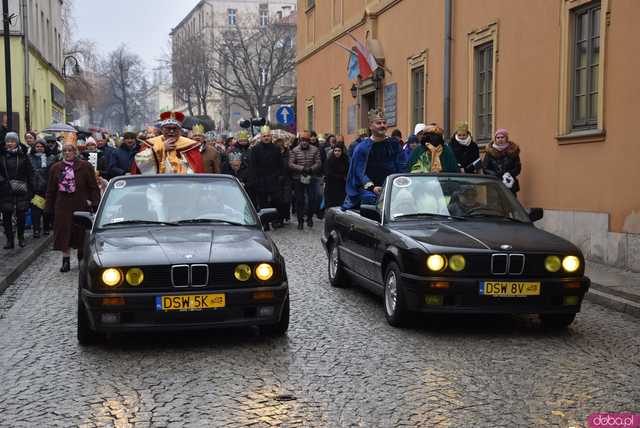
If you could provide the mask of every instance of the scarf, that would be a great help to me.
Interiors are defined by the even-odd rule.
[[[464,146],[469,146],[471,141],[471,137],[469,134],[466,139],[459,139],[457,135],[455,135],[455,138],[458,143]]]
[[[35,153],[35,156],[40,159],[40,162],[41,168],[46,168],[47,164],[47,159],[45,155],[45,153]]]
[[[492,145],[492,147],[501,152],[507,149],[511,144],[512,143],[508,141],[507,143],[503,144],[499,144],[495,142]]]
[[[431,167],[430,172],[442,172],[442,165],[440,157],[444,150],[444,146],[442,145],[435,146],[431,144],[427,144],[427,148],[431,155]]]
[[[59,180],[58,187],[59,192],[68,193],[70,194],[75,193],[76,189],[75,175],[74,168],[74,161],[69,162],[65,160],[63,162],[63,168],[60,174]]]

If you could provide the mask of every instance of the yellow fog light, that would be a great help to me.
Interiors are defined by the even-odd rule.
[[[102,274],[102,280],[104,284],[110,287],[116,287],[120,285],[122,281],[122,276],[121,272],[117,269],[113,268],[109,268],[104,270]]]
[[[127,283],[131,285],[132,286],[138,286],[143,282],[144,278],[144,274],[142,270],[138,268],[132,268],[127,270],[127,272],[125,276]]]
[[[456,272],[462,271],[465,267],[466,265],[466,261],[463,255],[454,255],[450,257],[449,262],[450,269]]]
[[[441,271],[445,268],[446,264],[446,260],[443,256],[438,254],[434,254],[434,255],[429,256],[427,260],[427,267],[432,271],[437,272]]]
[[[425,304],[430,305],[442,305],[443,303],[443,296],[441,295],[425,295]]]
[[[245,282],[249,280],[252,272],[250,266],[249,266],[245,264],[242,264],[235,267],[234,274],[235,278],[240,281]]]
[[[566,272],[571,272],[569,273],[575,272],[579,269],[580,265],[580,261],[578,257],[574,256],[565,256],[562,262],[562,266]]]
[[[577,296],[565,296],[564,299],[563,304],[567,306],[579,305],[579,297]]]
[[[562,266],[562,263],[560,257],[556,256],[548,256],[545,260],[545,267],[547,271],[554,273],[559,271]]]
[[[257,265],[255,272],[256,272],[256,274],[257,278],[263,281],[266,281],[270,279],[273,275],[273,268],[270,264],[264,263]]]

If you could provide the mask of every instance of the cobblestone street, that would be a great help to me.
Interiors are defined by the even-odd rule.
[[[636,319],[587,302],[573,325],[564,333],[545,332],[534,317],[477,317],[425,319],[410,329],[395,329],[387,325],[380,300],[361,288],[332,289],[327,281],[325,256],[319,240],[322,222],[312,230],[298,231],[291,225],[272,234],[286,259],[291,291],[291,325],[287,336],[275,339],[261,336],[252,328],[193,333],[116,337],[101,346],[82,348],[76,342],[77,265],[69,274],[58,273],[60,255],[46,251],[0,298],[0,426],[8,426],[268,426],[355,426],[378,427],[411,426],[483,427],[546,426],[585,426],[588,414],[598,411],[640,411],[640,325]]]

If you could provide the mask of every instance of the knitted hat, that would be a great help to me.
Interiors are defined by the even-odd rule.
[[[15,132],[7,132],[5,136],[4,142],[13,141],[17,143],[19,143],[19,137],[17,133]]]
[[[509,137],[508,130],[504,128],[499,128],[495,133],[495,138],[499,137],[497,136],[502,136],[507,138]]]

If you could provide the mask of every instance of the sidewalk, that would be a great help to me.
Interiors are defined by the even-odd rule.
[[[53,234],[46,236],[42,236],[38,239],[33,239],[30,231],[26,231],[25,236],[25,248],[20,248],[16,241],[14,250],[6,250],[2,249],[6,242],[4,237],[1,233],[0,244],[0,294],[13,283],[28,266],[43,252],[50,248],[53,240]]]
[[[617,311],[626,313],[636,317],[640,317],[640,273],[622,270],[613,267],[592,262],[587,262],[586,267],[586,275],[591,279],[592,283],[591,287],[585,298],[590,301],[608,307]]]

